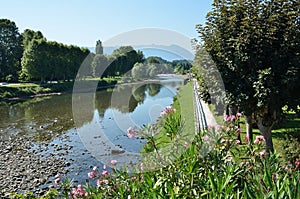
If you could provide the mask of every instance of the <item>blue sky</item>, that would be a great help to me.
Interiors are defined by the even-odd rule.
[[[129,31],[141,28],[161,28],[176,31],[190,38],[198,37],[195,28],[195,24],[204,23],[206,14],[211,8],[212,0],[116,0],[22,0],[7,0],[1,2],[0,13],[0,18],[7,18],[16,22],[20,32],[27,28],[34,30],[40,30],[48,40],[52,40],[68,44],[72,44],[80,46],[94,46],[96,41],[100,39],[104,41],[123,32]]]

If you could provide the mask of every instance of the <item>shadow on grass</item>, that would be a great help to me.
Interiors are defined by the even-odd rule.
[[[292,137],[298,139],[299,142],[300,140],[300,118],[298,118],[296,114],[286,114],[285,117],[281,123],[274,126],[273,131],[273,137],[280,139],[286,139],[288,135],[288,137]]]

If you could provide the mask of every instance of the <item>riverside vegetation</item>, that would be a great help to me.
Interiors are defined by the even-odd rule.
[[[165,166],[153,171],[130,173],[124,170],[114,169],[114,165],[119,163],[111,159],[111,165],[105,165],[102,169],[95,166],[87,176],[88,181],[86,185],[75,185],[70,179],[66,179],[62,176],[56,176],[56,187],[40,198],[157,198],[292,198],[300,198],[300,167],[299,146],[293,141],[286,142],[287,146],[285,154],[273,153],[267,153],[264,147],[265,140],[263,136],[257,136],[253,143],[244,138],[243,144],[236,140],[236,133],[241,131],[238,124],[243,116],[240,114],[227,116],[223,126],[209,127],[204,131],[196,134],[193,140],[186,139],[183,130],[184,122],[178,123],[178,118],[182,113],[177,101],[175,100],[174,105],[165,109],[156,127],[146,127],[139,132],[142,136],[148,135],[148,141],[141,154],[152,151],[156,153],[162,149],[166,143],[178,140],[177,145],[172,148],[175,150],[181,147],[182,153],[175,161],[171,161],[168,157],[161,154],[155,163],[159,165],[163,162]],[[11,195],[11,198],[37,198],[28,192],[24,195],[18,194]],[[143,162],[137,170],[141,171],[147,168],[149,162]],[[173,128],[168,134],[170,124]],[[156,129],[162,129],[158,135]],[[129,132],[134,139],[133,132]]]

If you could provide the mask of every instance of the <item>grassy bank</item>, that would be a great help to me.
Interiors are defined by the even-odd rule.
[[[43,198],[119,198],[123,199],[136,198],[252,198],[300,198],[300,157],[291,160],[288,156],[280,157],[278,153],[267,154],[263,147],[263,142],[258,140],[256,144],[250,143],[238,144],[235,139],[236,131],[234,125],[229,125],[222,128],[208,128],[204,131],[194,135],[193,139],[188,139],[190,133],[194,134],[194,119],[192,89],[191,83],[182,87],[176,98],[172,107],[166,107],[163,112],[156,128],[146,127],[139,134],[149,136],[144,153],[152,153],[151,157],[139,165],[135,173],[114,169],[114,165],[119,163],[111,159],[111,169],[94,167],[87,176],[87,184],[83,185],[74,184],[68,179],[61,177],[56,178],[57,187],[46,194]],[[292,143],[286,143],[290,148]],[[169,149],[164,152],[164,148]]]
[[[16,98],[24,98],[46,94],[52,94],[56,93],[71,92],[73,89],[74,83],[75,82],[72,81],[68,82],[60,82],[43,84],[29,83],[20,83],[10,84],[3,86],[0,87],[0,100],[6,100]],[[116,84],[120,78],[119,77],[115,77],[113,78],[105,78],[101,79],[97,78],[93,78],[82,80],[84,82],[83,85],[98,85],[99,90],[103,87],[112,86]]]

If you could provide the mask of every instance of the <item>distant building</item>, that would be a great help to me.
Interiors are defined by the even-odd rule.
[[[103,48],[102,43],[99,39],[96,43],[96,54],[103,54]]]

